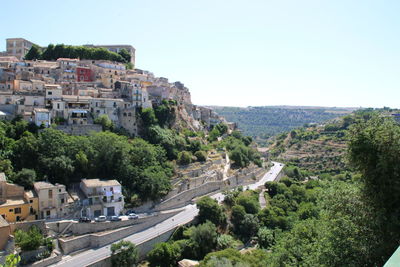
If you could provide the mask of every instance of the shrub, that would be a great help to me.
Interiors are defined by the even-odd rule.
[[[192,161],[192,157],[190,153],[186,151],[183,151],[178,153],[178,158],[177,160],[178,164],[183,165],[187,165],[191,163]]]
[[[207,153],[203,151],[196,151],[194,155],[197,159],[197,160],[201,162],[205,162],[207,158]]]

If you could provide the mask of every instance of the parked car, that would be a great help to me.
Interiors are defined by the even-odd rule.
[[[90,223],[91,221],[92,220],[87,217],[81,217],[80,219],[79,217],[79,222]]]
[[[126,214],[124,215],[135,214],[135,211],[133,210],[128,210],[124,213]]]
[[[121,218],[118,216],[111,216],[110,219],[110,221],[121,221]]]
[[[107,217],[103,215],[100,216],[96,218],[95,217],[95,222],[103,222],[107,221]]]
[[[134,213],[130,213],[128,216],[128,219],[137,219],[140,217],[138,215]]]

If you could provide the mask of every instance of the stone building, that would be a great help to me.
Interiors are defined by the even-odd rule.
[[[23,38],[9,38],[7,39],[6,40],[6,51],[7,55],[12,56],[14,56],[19,59],[22,60],[29,51],[34,44],[35,46],[35,44]]]
[[[80,188],[84,194],[86,198],[82,201],[83,206],[82,215],[87,216],[92,218],[97,217],[101,215],[110,216],[117,215],[121,214],[124,206],[124,199],[122,193],[122,186],[118,181],[114,180],[85,179],[84,179],[80,182]]]
[[[28,220],[33,220],[38,219],[38,199],[33,191],[24,191],[24,188],[15,184],[7,183],[5,174],[0,172],[0,214],[6,221],[11,222],[21,221]]]
[[[69,214],[68,193],[66,189],[65,185],[57,184],[54,185],[48,182],[41,181],[34,183],[34,189],[39,199],[39,206],[40,218],[45,219],[61,218]]]

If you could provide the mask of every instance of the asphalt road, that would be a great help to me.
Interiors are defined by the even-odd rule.
[[[183,225],[193,220],[194,217],[198,215],[198,210],[195,205],[187,205],[183,211],[168,219],[152,227],[140,232],[134,234],[123,239],[137,244],[142,243],[174,228],[179,225]],[[90,249],[81,253],[72,256],[70,255],[64,256],[61,261],[51,266],[68,267],[81,266],[85,266],[110,255],[110,248],[111,244],[95,249]],[[258,182],[246,186],[245,189],[255,189],[262,185],[266,182],[275,180],[284,165],[273,161],[274,165],[270,171],[263,176]],[[211,196],[219,202],[223,201],[224,197],[223,193],[218,193]]]

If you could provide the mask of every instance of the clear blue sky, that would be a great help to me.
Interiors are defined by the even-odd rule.
[[[50,43],[79,44],[132,44],[137,50],[136,67],[149,70],[172,81],[179,80],[189,87],[194,104],[243,106],[276,105],[301,105],[393,107],[400,107],[400,1],[302,0],[250,0],[246,1],[226,0],[156,0],[140,1],[132,0],[120,1],[92,0],[36,1],[2,1],[1,10],[0,50],[5,50],[5,39],[11,37],[23,37],[40,45],[46,45]]]

